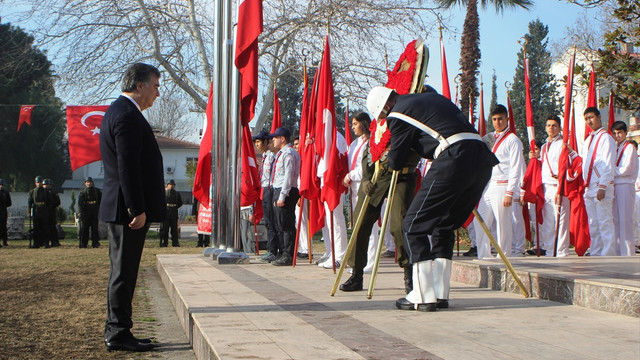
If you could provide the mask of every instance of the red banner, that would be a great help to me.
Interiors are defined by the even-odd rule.
[[[213,89],[211,84],[211,86],[206,111],[205,110],[206,115],[204,123],[204,129],[199,151],[198,161],[193,186],[193,196],[202,204],[210,204],[211,202],[210,194],[211,184],[211,172],[212,160],[211,156],[212,144],[212,118],[213,112],[212,105]]]
[[[238,17],[236,43],[236,51],[235,64],[241,74],[240,91],[240,117],[243,125],[248,124],[254,116],[258,93],[258,36],[263,30],[263,15],[262,0],[242,0],[238,6]]]
[[[104,105],[98,106],[67,106],[66,110],[67,116],[67,123],[69,152],[72,172],[82,166],[102,159],[99,146],[99,138],[101,122],[104,115],[109,106]]]
[[[31,118],[33,109],[36,105],[22,105],[20,110],[19,119],[17,130],[18,132],[23,124],[26,123],[26,124],[31,125]]]
[[[211,234],[212,228],[212,217],[211,206],[208,208],[203,205],[204,204],[199,204],[197,222],[197,232],[200,234]]]

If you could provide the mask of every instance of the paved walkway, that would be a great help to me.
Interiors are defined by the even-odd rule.
[[[335,276],[331,271],[300,261],[295,269],[254,262],[246,265],[217,265],[209,258],[197,255],[160,255],[158,259],[158,271],[198,359],[220,358],[227,359],[544,359],[640,359],[640,318],[583,308],[460,283],[452,283],[451,308],[431,313],[396,310],[394,303],[402,294],[402,271],[388,259],[383,259],[372,300],[365,299],[366,292],[338,293],[333,297],[329,295]],[[599,259],[589,259],[592,267],[598,267]],[[638,285],[640,281],[637,276],[628,280]]]

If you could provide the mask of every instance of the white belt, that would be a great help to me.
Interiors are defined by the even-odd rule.
[[[434,160],[438,157],[440,153],[456,142],[464,140],[477,140],[481,141],[479,134],[473,133],[458,133],[445,138],[439,133],[418,120],[398,112],[392,112],[386,117],[391,117],[399,119],[408,123],[418,128],[431,136],[440,143],[434,153]]]

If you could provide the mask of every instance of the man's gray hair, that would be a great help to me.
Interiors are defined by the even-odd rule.
[[[122,92],[133,92],[137,88],[137,84],[141,82],[144,83],[150,81],[152,75],[158,78],[162,77],[161,76],[160,71],[155,67],[151,65],[142,63],[135,63],[126,70],[122,83]]]

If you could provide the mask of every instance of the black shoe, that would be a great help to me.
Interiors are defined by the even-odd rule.
[[[391,258],[395,257],[395,252],[393,251],[387,250],[381,254],[381,256],[387,258]]]
[[[261,258],[258,260],[262,262],[266,262],[270,263],[276,260],[277,260],[277,256],[272,254],[269,254],[269,255],[263,258]]]
[[[528,255],[537,256],[537,249],[530,249],[526,250],[526,252]],[[546,250],[544,249],[540,249],[540,256],[545,256],[546,254]]]
[[[402,297],[404,298],[399,298],[396,302],[396,306],[398,309],[405,310],[415,310],[415,304],[410,302],[406,298]],[[429,312],[436,311],[437,307],[437,303],[421,303],[423,304],[418,304],[418,306],[417,310],[420,311]]]
[[[175,242],[177,243],[172,243],[172,247],[180,247],[180,246],[179,242]]]
[[[407,294],[413,290],[412,271],[412,266],[407,266],[403,268],[404,272],[404,282],[405,290],[406,294]]]
[[[477,255],[477,247],[471,247],[467,252],[463,253],[463,256],[468,257],[476,257]]]
[[[92,246],[92,248],[98,248],[100,247],[100,243],[93,243]]]
[[[141,344],[151,344],[152,342],[153,341],[149,338],[135,338],[136,341]]]
[[[198,247],[199,248],[205,246],[201,243],[198,243],[196,247]]]
[[[87,245],[85,244],[81,244],[80,243],[79,248],[87,248]]]
[[[276,260],[271,262],[272,265],[277,266],[291,266],[292,264],[292,260],[291,256],[287,255],[288,254],[283,254],[280,258]]]
[[[355,291],[359,291],[363,290],[363,280],[362,276],[358,276],[354,274],[345,282],[338,287],[342,291],[348,292]]]
[[[447,299],[437,299],[437,308],[440,309],[449,308],[449,304]]]
[[[297,258],[300,259],[307,259],[309,258],[309,254],[305,253],[297,253]]]
[[[154,345],[147,343],[142,343],[138,342],[134,337],[130,339],[122,342],[118,341],[105,341],[105,344],[107,351],[121,350],[137,352],[143,352],[152,350],[154,347]]]
[[[160,247],[167,247],[167,244],[160,243],[159,246]]]

